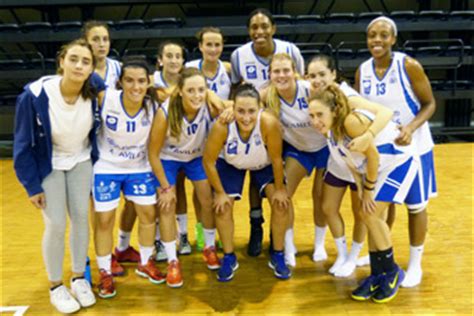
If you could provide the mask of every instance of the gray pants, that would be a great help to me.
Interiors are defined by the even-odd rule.
[[[59,170],[54,170],[42,181],[42,187],[44,191],[46,202],[46,207],[43,212],[45,228],[42,245],[43,255],[49,280],[53,282],[61,281],[63,276],[64,243],[66,227],[66,214],[69,214],[70,220],[70,243],[72,262],[72,271],[75,273],[83,273],[85,268],[89,239],[89,230],[88,217],[89,201],[91,186],[92,168],[90,160],[78,164],[72,169],[67,171]]]

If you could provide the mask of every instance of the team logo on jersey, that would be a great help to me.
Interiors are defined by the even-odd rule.
[[[256,147],[257,146],[261,145],[262,141],[260,135],[254,135],[255,143]]]
[[[234,139],[230,141],[227,146],[227,154],[231,155],[235,155],[237,154],[238,140],[236,139]]]
[[[145,116],[143,118],[142,116],[141,125],[144,127],[148,126],[151,123],[149,118]]]
[[[227,81],[226,80],[226,74],[221,74],[220,79],[220,85],[226,85]]]
[[[391,71],[389,79],[389,83],[392,84],[396,83],[397,81],[397,79],[395,71]]]
[[[363,79],[363,82],[362,82],[364,94],[369,95],[371,90],[371,80],[369,79]]]
[[[257,70],[256,66],[252,64],[253,65],[246,65],[245,67],[246,71],[246,75],[247,79],[257,79]]]
[[[117,129],[118,123],[118,118],[114,116],[108,115],[106,117],[106,126],[110,129],[114,131],[118,130]]]

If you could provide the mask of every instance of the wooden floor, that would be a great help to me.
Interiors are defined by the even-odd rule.
[[[133,265],[127,266],[127,276],[116,279],[118,294],[113,300],[99,300],[94,307],[78,312],[87,315],[98,315],[185,314],[291,314],[466,314],[473,315],[472,259],[473,255],[473,144],[449,144],[436,146],[435,151],[439,196],[429,206],[429,227],[423,264],[424,274],[422,285],[412,289],[401,289],[397,298],[389,304],[379,305],[369,302],[354,302],[349,297],[349,293],[357,285],[357,280],[369,273],[368,267],[359,268],[353,276],[347,279],[336,279],[326,272],[335,258],[335,249],[332,238],[329,233],[325,242],[330,257],[325,263],[315,263],[310,260],[312,250],[313,232],[310,192],[311,181],[307,179],[300,186],[294,199],[297,212],[295,235],[299,253],[293,278],[288,281],[278,281],[267,266],[268,257],[266,252],[257,259],[248,257],[245,253],[245,246],[248,236],[247,200],[237,203],[235,208],[237,254],[240,264],[234,280],[229,283],[219,283],[214,273],[206,269],[199,254],[195,253],[181,259],[184,273],[185,283],[182,289],[171,289],[163,285],[154,285],[135,275]],[[29,306],[27,314],[56,314],[49,302],[47,277],[41,255],[41,242],[43,226],[41,213],[31,206],[24,191],[15,178],[10,159],[1,162],[1,193],[0,197],[1,213],[1,285],[0,290],[1,306]],[[405,210],[399,207],[393,234],[396,259],[405,268],[408,260],[407,214]],[[343,214],[346,219],[347,234],[350,241],[352,221],[347,199],[343,206]],[[194,240],[193,232],[194,216],[190,215],[190,239]],[[69,253],[66,253],[65,272],[70,270]],[[268,223],[266,223],[266,234],[265,247],[268,247]],[[97,278],[97,266],[93,263],[94,278]],[[70,273],[65,273],[65,279],[69,284]],[[88,254],[94,257],[92,243]],[[137,246],[136,233],[131,243]]]

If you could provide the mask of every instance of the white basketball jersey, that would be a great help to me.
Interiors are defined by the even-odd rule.
[[[379,154],[379,172],[388,168],[391,168],[399,162],[405,160],[409,156],[413,155],[413,146],[397,146],[394,142],[399,133],[397,125],[393,122],[389,122],[387,126],[382,131],[376,135],[374,142]],[[367,161],[365,155],[357,152],[352,152],[347,149],[347,146],[351,140],[350,138],[346,137],[342,141],[336,142],[330,130],[328,141],[330,153],[331,155],[338,164],[344,164],[356,170],[361,174],[365,174]],[[371,112],[365,110],[357,109],[353,111],[360,115],[364,115],[373,122],[374,116]]]
[[[168,85],[164,78],[162,74],[163,73],[159,71],[155,71],[153,75],[154,80],[154,84],[153,82],[155,88],[168,88]]]
[[[326,138],[312,127],[311,120],[309,115],[307,99],[309,96],[310,83],[302,80],[298,80],[296,86],[296,96],[291,104],[287,103],[284,99],[280,98],[280,118],[283,128],[283,139],[291,145],[301,151],[310,152],[314,152],[318,151],[326,146]]]
[[[218,60],[218,68],[216,74],[213,78],[206,77],[208,88],[215,92],[220,98],[224,100],[228,100],[230,95],[231,86],[231,82],[230,78],[222,61]],[[198,59],[189,62],[185,64],[186,68],[194,67],[202,71],[202,65],[203,59]]]
[[[360,66],[360,83],[359,81],[361,95],[369,100],[373,101],[388,107],[394,111],[393,121],[399,125],[406,125],[413,120],[420,110],[421,106],[413,91],[411,84],[405,69],[405,61],[406,55],[399,52],[393,52],[391,64],[385,73],[383,78],[379,79],[376,74],[373,57],[366,61]],[[426,122],[413,133],[413,143],[415,144],[418,154],[423,154],[431,150],[434,145],[431,135],[428,122]]]
[[[246,142],[241,139],[236,121],[234,121],[228,125],[228,134],[224,148],[220,155],[226,160],[225,161],[238,169],[247,170],[259,170],[271,164],[271,161],[266,148],[262,135],[260,122],[262,110],[260,110],[258,116],[256,124],[249,138]]]
[[[105,84],[107,88],[117,89],[116,88],[116,84],[119,80],[121,72],[121,63],[116,60],[110,58],[106,58],[106,71],[104,79]]]
[[[256,55],[253,45],[253,42],[248,42],[234,51],[231,56],[232,72],[232,83],[238,83],[242,80],[249,83],[253,84],[258,91],[262,86],[268,82],[269,78],[269,60],[268,60]],[[296,65],[298,73],[304,76],[304,61],[298,48],[292,43],[276,39],[274,39],[274,50],[273,55],[279,53],[286,53],[292,57]]]
[[[151,168],[148,162],[148,158],[147,149],[149,136],[154,115],[154,107],[152,103],[148,102],[147,110],[142,109],[132,117],[125,110],[122,97],[123,92],[121,90],[107,89],[104,98],[101,110],[102,125],[97,139],[97,143],[99,151],[99,159],[94,166],[94,171],[101,173],[111,173],[116,174],[150,172]]]
[[[200,109],[192,122],[188,121],[185,116],[183,116],[181,133],[179,139],[171,135],[170,128],[168,127],[167,135],[160,154],[160,159],[187,162],[203,155],[203,152],[209,128],[211,117],[207,104],[204,104]],[[169,97],[161,106],[167,118],[168,117],[169,109]]]

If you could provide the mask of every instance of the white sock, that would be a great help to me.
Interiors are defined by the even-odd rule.
[[[112,256],[113,255],[109,254],[105,256],[96,256],[96,260],[98,265],[99,270],[104,270],[109,274],[111,274],[111,264]]]
[[[119,229],[118,239],[117,248],[120,251],[124,251],[130,246],[130,242],[131,232],[126,232]]]
[[[330,273],[333,274],[343,265],[346,260],[347,256],[347,249],[346,240],[345,236],[343,236],[338,238],[334,239],[338,253],[338,255],[335,262],[331,268],[329,270]]]
[[[159,241],[161,239],[160,228],[159,224],[159,220],[157,218],[156,223],[156,228],[155,237],[155,241]]]
[[[292,253],[294,254],[296,252],[296,248],[294,244],[294,232],[293,228],[290,228],[286,230],[284,240],[284,248],[286,253]]]
[[[141,262],[141,265],[146,265],[149,259],[152,255],[154,250],[154,247],[153,246],[149,247],[144,247],[146,246],[139,245]]]
[[[359,243],[353,240],[351,249],[347,259],[348,260],[355,262],[356,262],[357,259],[363,247],[363,243]]]
[[[424,245],[419,246],[410,246],[410,258],[408,268],[403,281],[401,284],[402,287],[413,287],[418,285],[421,283],[423,272],[421,267],[422,253],[423,255]]]
[[[176,241],[174,240],[170,242],[166,242],[162,241],[167,257],[168,263],[174,260],[177,260],[176,249]]]
[[[179,214],[175,217],[177,217],[178,226],[179,230],[179,234],[183,235],[188,233],[188,228],[187,230],[188,223],[188,219],[187,214]]]
[[[323,247],[324,249],[326,230],[327,232],[327,226],[323,227],[320,227],[316,225],[315,228],[315,241],[314,239],[315,244],[315,248]]]
[[[215,246],[215,241],[216,229],[209,229],[203,228],[204,235],[205,241],[205,247],[211,247]]]

